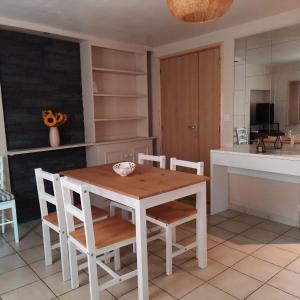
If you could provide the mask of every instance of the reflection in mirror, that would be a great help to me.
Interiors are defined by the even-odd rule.
[[[270,140],[270,136],[274,137],[273,141],[278,140],[285,135],[290,137],[300,133],[300,30],[300,25],[255,35],[235,40],[235,79],[234,102],[234,114],[235,142],[238,143],[236,132],[236,128],[245,128],[249,133],[249,139],[250,143],[259,139],[263,139]],[[275,146],[278,148],[278,142]]]

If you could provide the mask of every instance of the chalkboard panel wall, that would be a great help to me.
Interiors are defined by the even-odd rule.
[[[51,108],[56,111],[62,111],[67,113],[69,117],[68,123],[61,128],[61,135],[62,143],[67,144],[84,142],[84,136],[80,59],[80,48],[78,43],[4,30],[0,30],[0,74],[7,141],[8,150],[49,146],[48,129],[41,121],[41,110],[47,108]]]
[[[84,143],[83,107],[82,98],[80,60],[80,48],[78,43],[60,40],[52,38],[4,30],[0,30],[0,77],[7,143],[8,150],[44,147],[49,147],[49,129],[42,123],[41,114],[42,109],[51,108],[55,111],[67,112],[69,120],[60,130],[62,144]],[[10,172],[12,190],[16,198],[18,221],[23,222],[40,217],[38,201],[34,177],[34,168],[40,167],[51,172],[57,172],[64,169],[80,168],[86,166],[85,148],[72,149],[20,155],[9,158]]]

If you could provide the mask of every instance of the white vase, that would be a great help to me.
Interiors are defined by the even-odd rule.
[[[59,147],[60,145],[60,136],[59,132],[58,127],[50,127],[49,136],[49,140],[51,148],[52,147]]]

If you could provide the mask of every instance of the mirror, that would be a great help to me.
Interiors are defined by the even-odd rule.
[[[291,134],[295,134],[300,133],[300,25],[238,39],[235,42],[235,79],[234,102],[234,126],[237,133],[242,128],[246,129],[249,134],[249,139],[250,143],[262,135],[276,137]],[[239,139],[235,135],[235,143],[239,143]]]

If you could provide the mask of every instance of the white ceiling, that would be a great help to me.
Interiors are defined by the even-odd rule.
[[[231,10],[222,18],[214,22],[207,24],[186,24],[178,21],[170,15],[167,9],[165,0],[0,0],[0,16],[25,21],[36,23],[95,36],[150,46],[156,46],[192,37],[201,34],[229,27],[297,8],[300,8],[300,0],[235,0]]]

